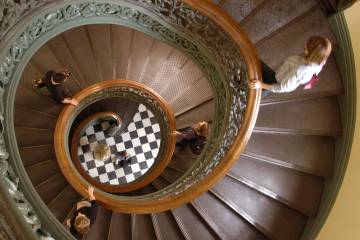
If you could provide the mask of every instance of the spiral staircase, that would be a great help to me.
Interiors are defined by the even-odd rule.
[[[338,99],[344,92],[342,81],[335,57],[331,56],[320,75],[321,80],[315,88],[305,91],[300,89],[288,94],[271,94],[261,100],[257,121],[246,147],[229,172],[214,186],[191,202],[169,210],[144,214],[115,212],[103,207],[99,209],[97,219],[90,232],[82,239],[276,239],[285,240],[302,238],[305,230],[316,217],[326,189],[326,182],[332,178],[335,166],[335,143],[342,134],[341,116]],[[177,129],[187,127],[196,122],[204,120],[212,123],[215,112],[214,94],[206,76],[191,58],[176,48],[139,31],[124,26],[93,23],[69,29],[53,37],[39,48],[24,67],[20,81],[16,88],[13,122],[17,144],[24,168],[39,196],[60,223],[66,219],[81,196],[64,177],[56,160],[54,145],[55,125],[63,106],[55,103],[45,91],[34,88],[32,81],[50,69],[69,69],[74,75],[66,84],[73,95],[94,83],[112,79],[130,79],[150,87],[163,97],[173,110]],[[316,0],[274,1],[257,0],[245,1],[222,0],[213,2],[230,15],[244,31],[255,46],[260,58],[275,69],[287,56],[301,52],[306,41],[311,35],[319,35],[329,38],[337,49],[339,44]],[[197,156],[186,149],[175,154],[166,169],[150,184],[129,194],[133,196],[157,192],[179,179],[196,162]],[[127,114],[134,115],[134,107],[130,106]],[[127,105],[122,104],[123,115],[127,112]]]

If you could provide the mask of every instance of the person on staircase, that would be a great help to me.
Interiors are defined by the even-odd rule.
[[[192,153],[197,155],[201,154],[202,151],[206,144],[209,127],[208,123],[204,121],[201,121],[191,126],[180,130],[181,131],[176,131],[176,147],[175,151],[177,152],[184,149],[187,146],[189,146]]]
[[[95,221],[97,216],[98,206],[94,194],[94,188],[90,185],[87,190],[88,195],[88,199],[80,200],[82,201],[77,202],[76,206],[76,210],[72,218],[67,219],[66,221],[66,225],[70,230],[71,234],[77,239],[81,239],[83,235],[88,233],[91,227]]]
[[[47,72],[43,77],[34,80],[34,83],[37,88],[41,88],[46,87],[51,96],[56,102],[64,104],[70,104],[76,106],[79,104],[78,101],[73,98],[71,98],[68,90],[65,86],[65,82],[70,78],[71,74],[68,70],[65,69],[64,71],[60,72],[56,72],[52,70]]]
[[[263,88],[263,96],[267,95],[271,92],[278,93],[282,93],[294,91],[299,85],[304,85],[303,89],[311,89],[318,81],[318,75],[322,69],[331,53],[332,49],[331,42],[326,38],[318,36],[311,36],[308,40],[304,48],[303,54],[291,56],[281,65],[275,71],[261,61],[261,66],[263,82],[256,80],[250,81],[250,87],[255,89],[259,88]]]

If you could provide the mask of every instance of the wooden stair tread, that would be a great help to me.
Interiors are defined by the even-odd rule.
[[[54,136],[54,130],[52,129],[29,128],[21,127],[15,127],[15,133],[18,145],[20,147],[32,146],[37,145],[52,144]]]
[[[112,212],[99,205],[98,207],[98,211],[97,215],[96,220],[91,227],[89,232],[83,238],[83,240],[90,240],[107,239],[108,237],[110,223],[112,216]]]
[[[260,131],[287,132],[297,134],[314,135],[335,136],[339,136],[341,132],[340,114],[337,99],[332,97],[328,97],[326,98],[314,99],[290,102],[279,103],[275,105],[267,105],[260,108],[259,113],[255,127],[255,130]]]
[[[198,106],[178,116],[175,115],[176,119],[177,129],[180,129],[189,126],[194,123],[201,121],[210,121],[213,119],[213,115],[215,111],[214,100],[210,100],[205,103]]]
[[[68,183],[61,173],[57,173],[43,182],[36,186],[35,185],[36,190],[39,194],[44,203],[47,204],[56,197],[59,193],[65,189],[68,184]]]
[[[50,159],[45,161],[37,163],[33,165],[26,167],[26,171],[33,185],[36,186],[38,185],[55,174],[60,172],[56,159]]]
[[[133,216],[135,217],[135,219],[134,234],[132,238],[132,239],[137,240],[147,240],[147,239],[151,240],[156,239],[156,235],[154,229],[151,218],[149,214],[137,214]]]
[[[152,214],[152,217],[154,226],[157,226],[159,236],[158,239],[164,239],[162,240],[171,239],[184,239],[180,229],[179,228],[173,216],[170,211],[164,211],[166,212],[161,212]],[[154,221],[155,222],[157,223],[155,225]]]
[[[113,212],[112,214],[111,221],[109,229],[108,240],[128,239],[131,239],[131,215],[129,214],[125,214]]]
[[[269,35],[277,31],[286,25],[293,20],[300,17],[305,13],[315,6],[315,1],[311,0],[296,0],[292,1],[282,0],[269,0],[266,4],[262,5],[262,8],[255,13],[249,20],[245,22],[242,26],[244,30],[252,42],[255,43],[263,39]]]
[[[240,1],[237,0],[227,0],[222,4],[221,8],[231,16],[236,22],[240,22],[246,18],[247,18],[249,14],[250,14],[260,6],[263,1],[263,0]]]
[[[254,160],[245,156],[241,156],[229,173],[236,178],[240,176],[240,180],[244,179],[256,184],[256,189],[259,185],[258,191],[284,203],[308,216],[315,216],[320,202],[324,181],[322,178],[298,172],[290,169],[282,168],[282,167]]]
[[[30,166],[37,163],[48,160],[48,159],[55,158],[55,154],[53,144],[51,143],[52,144],[36,145],[24,147],[19,147],[19,152],[23,163],[25,167]]]
[[[194,202],[202,207],[210,218],[226,233],[228,239],[238,239],[240,235],[242,239],[268,239],[259,232],[252,226],[237,214],[233,210],[229,208],[210,193],[206,192],[194,201]]]
[[[56,119],[53,118],[40,113],[35,112],[23,109],[21,109],[15,108],[14,117],[14,125],[17,127],[27,127],[44,128],[48,128],[55,129]]]
[[[188,205],[184,205],[184,206],[174,209],[174,211],[182,219],[186,229],[192,239],[217,239],[216,234],[211,231],[204,221],[195,211],[192,207]]]
[[[57,218],[60,222],[64,221],[67,215],[72,209],[78,200],[80,195],[73,189],[71,185],[68,185],[63,191],[50,202],[48,206],[51,211]]]
[[[25,107],[27,106],[36,110],[48,113],[52,115],[57,116],[62,109],[62,108],[61,104],[57,104],[55,101],[50,98],[50,96],[45,93],[47,95],[42,95],[40,91],[36,89],[28,89],[20,85],[21,86],[18,86],[16,95],[15,100],[15,104],[19,104]]]
[[[248,156],[258,157],[258,158],[268,162],[271,162],[278,165],[325,177],[330,177],[332,173],[334,158],[334,141],[332,137],[313,136],[295,135],[281,135],[258,133],[253,133],[244,152]]]
[[[225,202],[229,202],[235,206],[244,217],[255,226],[260,225],[262,233],[265,229],[267,237],[275,239],[298,239],[305,225],[306,217],[297,212],[274,200],[269,198],[264,195],[253,190],[235,180],[228,177],[226,177],[216,185],[212,190],[215,191],[223,197]],[[282,227],[286,225],[286,227]]]

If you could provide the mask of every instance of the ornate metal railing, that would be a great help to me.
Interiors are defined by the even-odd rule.
[[[215,114],[213,118],[212,129],[207,146],[192,168],[187,171],[182,178],[158,192],[133,199],[130,206],[126,197],[116,197],[101,192],[97,193],[97,198],[105,204],[115,200],[120,203],[114,209],[118,211],[139,213],[157,211],[168,209],[189,201],[204,192],[224,176],[244,148],[255,122],[260,101],[259,90],[248,89],[248,79],[258,79],[259,66],[254,48],[235,22],[209,1],[203,0],[156,0],[98,1],[78,0],[69,2],[64,0],[52,1],[29,1],[18,5],[27,9],[10,15],[6,14],[6,24],[1,28],[0,57],[0,96],[5,104],[0,109],[2,124],[1,133],[5,140],[1,142],[1,161],[8,162],[7,152],[9,153],[16,173],[20,178],[23,185],[30,186],[22,189],[42,219],[48,219],[43,223],[56,237],[64,238],[64,231],[39,199],[28,178],[22,165],[14,133],[13,114],[15,90],[25,65],[37,49],[53,36],[73,27],[93,23],[107,23],[123,25],[142,31],[177,48],[189,56],[200,68],[206,76],[213,91],[215,102]],[[10,6],[6,13],[13,13],[17,5]],[[84,184],[77,190],[84,195]],[[6,174],[12,173],[9,168]]]
[[[127,80],[108,80],[93,85],[84,89],[76,94],[74,98],[81,104],[75,108],[69,105],[64,108],[57,121],[54,139],[54,147],[58,163],[63,174],[73,187],[79,192],[84,192],[87,197],[85,190],[89,184],[93,185],[104,192],[111,192],[115,193],[132,191],[140,188],[148,184],[161,174],[170,161],[175,147],[175,120],[174,115],[170,107],[162,97],[153,90],[142,84]],[[77,157],[77,149],[81,132],[90,120],[108,113],[99,113],[84,120],[76,129],[72,137],[71,144],[71,152],[69,146],[69,136],[72,125],[77,116],[87,107],[95,102],[114,97],[128,99],[145,105],[154,115],[159,122],[160,127],[161,141],[159,152],[153,165],[145,174],[130,183],[117,185],[103,184],[91,177],[80,165],[80,161]],[[108,206],[116,206],[119,202],[112,199],[111,203],[103,202]]]

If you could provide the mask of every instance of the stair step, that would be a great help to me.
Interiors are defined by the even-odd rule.
[[[80,195],[73,189],[71,185],[68,185],[63,191],[59,193],[59,195],[54,198],[48,205],[48,207],[51,211],[57,218],[60,222],[64,221],[68,213],[71,211],[78,200]]]
[[[129,28],[120,28],[116,26],[112,25],[112,43],[113,53],[112,51],[113,56],[115,77],[117,79],[121,79],[121,78],[125,79],[126,77],[128,66],[128,62],[133,35],[134,30],[133,30]]]
[[[129,214],[125,214],[113,212],[109,229],[108,240],[128,239],[131,239],[131,215]]]
[[[176,167],[174,168],[180,169],[185,172],[187,170],[191,167],[196,159],[196,157],[194,156],[184,156],[179,154],[174,156],[173,157],[170,163],[169,162],[169,166]]]
[[[70,53],[72,57],[76,62],[79,69],[82,74],[82,76],[85,80],[86,86],[91,85],[101,80],[101,76],[97,70],[98,70],[94,57],[93,48],[90,42],[89,38],[90,34],[88,31],[86,26],[79,27],[73,28],[63,33],[62,36]]]
[[[51,144],[53,141],[54,135],[54,130],[52,129],[32,128],[19,127],[15,127],[15,132],[18,145],[20,147],[32,146],[37,145]]]
[[[173,224],[177,223],[176,224],[184,239],[189,240],[191,240],[192,239],[186,228],[182,219],[176,214],[174,209],[171,209],[170,212],[172,217],[175,222],[173,222]],[[149,185],[144,188],[143,189],[144,193],[151,193],[156,191],[167,186],[170,183],[161,178],[162,177],[158,178]]]
[[[198,82],[204,82],[208,85],[207,81],[202,72],[193,61],[188,58],[184,64],[173,74],[169,76],[169,80],[165,87],[164,87],[160,93],[171,105],[173,103],[174,99],[178,98],[186,94],[192,94],[188,91],[192,88],[196,88]]]
[[[259,161],[255,161],[251,158],[242,155],[228,174],[235,179],[236,179],[262,193],[291,207],[308,216],[315,216],[320,202],[324,181],[322,178],[302,173],[289,169]]]
[[[337,99],[334,97],[325,97],[327,98],[314,99],[291,102],[280,103],[273,105],[267,105],[260,108],[255,128],[256,132],[288,133],[293,134],[315,135],[332,136],[339,136],[341,132],[340,114]]]
[[[151,51],[147,57],[146,62],[146,66],[144,66],[140,75],[139,81],[146,85],[150,86],[151,88],[153,81],[156,77],[160,70],[163,66],[169,55],[170,55],[174,48],[170,46],[165,43],[159,41],[155,41],[151,50]]]
[[[214,104],[214,100],[210,100],[200,105],[180,115],[175,115],[176,117],[176,125],[177,129],[181,129],[182,128],[187,127],[197,122],[202,121],[208,121],[206,122],[212,121],[214,114],[215,108]]]
[[[175,170],[170,168],[166,168],[161,174],[160,176],[167,180],[171,182],[171,183],[174,182],[179,179],[182,175],[182,174]]]
[[[208,216],[207,212],[202,209],[202,207],[195,202],[191,202],[190,205],[196,212],[198,214],[211,230],[213,234],[214,234],[220,239],[229,239],[229,238],[223,230]],[[167,183],[171,183],[175,181],[182,175],[181,173],[170,168],[168,168],[161,174],[161,178],[165,180]],[[163,184],[164,187],[167,184]],[[159,189],[160,189],[158,185],[157,187]]]
[[[101,206],[98,206],[98,211],[97,216],[95,221],[91,227],[89,232],[83,238],[83,240],[93,240],[106,239],[108,238],[110,222],[112,217],[112,211],[108,210]]]
[[[244,23],[241,24],[245,32],[252,42],[255,43],[263,39],[271,34],[273,34],[281,28],[285,26],[295,19],[302,18],[302,15],[316,6],[316,2],[312,0],[295,0],[291,1],[283,0],[270,0],[265,3],[261,7],[255,14]]]
[[[30,109],[24,109],[16,107],[15,106],[14,117],[14,124],[16,127],[45,128],[54,129],[56,124],[56,120],[54,117],[50,117],[48,114],[37,111],[33,111]]]
[[[256,239],[258,240],[263,239],[267,239],[262,233],[258,231],[234,211],[226,205],[213,195],[207,192],[206,192],[194,201],[194,203],[200,206],[208,216],[208,217],[214,221],[219,228],[221,228],[224,233],[226,233],[226,238],[222,239],[238,239],[241,235],[241,239]]]
[[[331,137],[296,135],[280,135],[261,133],[253,133],[244,152],[248,156],[285,167],[312,174],[324,177],[331,177],[334,161],[334,139]]]
[[[171,101],[170,100],[170,104],[176,116],[198,106],[198,105],[213,99],[213,94],[211,89],[208,83],[205,79],[206,78],[202,78],[201,80],[195,83],[188,88],[182,92],[182,95],[175,98]]]
[[[152,214],[151,215],[151,216],[157,237],[157,239],[161,240],[165,240],[169,239],[173,240],[178,239],[184,239],[184,238],[181,231],[178,226],[170,211],[165,211],[167,212],[163,212]]]
[[[240,22],[245,19],[250,15],[252,16],[253,12],[254,12],[266,1],[260,0],[250,0],[246,1],[230,0],[225,0],[221,7],[224,11],[228,13],[236,22]]]
[[[96,63],[97,71],[101,77],[99,80],[109,80],[113,79],[113,71],[112,50],[112,46],[111,41],[112,43],[111,25],[103,24],[94,24],[92,25],[88,25],[87,27],[89,34],[89,40],[92,47],[93,54],[95,63]]]
[[[27,65],[25,67],[21,76],[21,78],[20,82],[18,86],[25,87],[23,88],[34,90],[39,92],[46,93],[46,92],[45,88],[39,89],[36,88],[33,82],[33,80],[43,76],[44,73],[40,71],[39,70],[36,66],[33,65],[31,61],[29,61]]]
[[[20,86],[18,86],[16,94],[15,103],[15,104],[19,104],[25,107],[29,107],[42,112],[45,112],[57,117],[59,113],[62,109],[62,105],[61,104],[57,104],[54,100],[51,99],[49,95],[47,96],[42,95],[40,91],[38,91],[35,89],[28,89],[24,87]]]
[[[39,184],[35,186],[36,189],[40,196],[44,202],[46,204],[50,203],[50,201],[54,199],[60,192],[68,186],[68,183],[61,173],[58,173]]]
[[[26,171],[33,185],[36,186],[38,185],[55,174],[60,172],[56,159],[50,159],[45,161],[34,164],[26,167]]]
[[[250,223],[255,226],[268,237],[272,239],[286,240],[291,239],[298,239],[300,236],[306,222],[306,217],[296,211],[291,209],[275,200],[272,199],[248,187],[229,177],[226,177],[212,189],[213,192],[221,197],[223,201],[233,208],[235,210]]]
[[[137,31],[134,31],[133,37],[131,45],[130,54],[128,62],[128,68],[127,72],[126,79],[130,79],[132,80],[139,81],[144,66],[146,66],[146,61],[150,51],[151,51],[154,44],[156,40],[149,36]]]
[[[48,159],[55,158],[55,154],[53,146],[53,144],[46,144],[42,145],[36,145],[24,147],[19,147],[19,151],[23,164],[25,167],[29,166],[48,160]]]
[[[224,232],[221,227],[218,225],[217,224],[215,219],[211,218],[205,210],[199,205],[195,202],[194,201],[189,203],[195,210],[197,213],[206,223],[212,230],[212,232],[214,232],[219,239],[230,239],[225,230]]]
[[[137,214],[135,215],[134,216],[135,220],[134,221],[135,225],[133,230],[133,232],[134,230],[132,239],[137,240],[151,240],[156,239],[156,235],[155,232],[151,218],[149,214]]]
[[[187,233],[190,235],[191,239],[218,239],[218,238],[211,228],[206,223],[202,218],[202,217],[198,215],[194,208],[188,205],[184,205],[184,206],[177,208],[173,210],[175,214],[179,216],[179,218],[181,218]]]
[[[170,77],[176,76],[177,73],[181,71],[182,67],[189,61],[190,61],[188,57],[178,50],[174,48],[169,54],[166,59],[163,63],[161,68],[157,72],[156,76],[149,85],[149,86],[157,92],[160,93],[166,88],[171,81]]]

